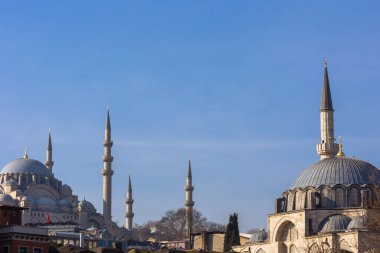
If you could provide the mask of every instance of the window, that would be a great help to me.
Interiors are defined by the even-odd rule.
[[[19,250],[18,253],[28,253],[28,247],[24,246],[19,246]]]
[[[344,190],[341,188],[337,188],[335,192],[335,197],[336,207],[338,208],[345,207],[345,197]]]
[[[33,253],[42,253],[43,252],[42,248],[33,248]]]
[[[1,253],[9,253],[10,251],[9,250],[9,246],[7,245],[3,246],[1,248]]]

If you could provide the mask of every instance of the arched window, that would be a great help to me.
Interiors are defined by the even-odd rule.
[[[345,207],[346,206],[345,203],[345,197],[344,190],[341,188],[337,188],[335,191],[335,203],[337,208]]]
[[[326,208],[331,207],[331,203],[330,205],[331,199],[330,192],[328,188],[323,188],[321,192],[321,206],[322,208]]]
[[[263,249],[259,249],[256,253],[266,253]]]
[[[367,196],[368,206],[369,207],[371,208],[373,204],[373,198],[371,189],[367,189],[366,192]]]
[[[293,193],[289,193],[287,199],[287,210],[285,211],[289,211],[294,210],[294,195]]]
[[[355,187],[350,190],[350,206],[353,207],[359,207],[361,204],[360,195],[359,190]]]
[[[289,253],[298,253],[297,247],[295,245],[291,245],[289,249]]]
[[[305,203],[305,192],[299,191],[298,192],[297,190],[295,199],[296,203],[296,210],[300,210],[304,209]]]
[[[281,238],[281,241],[293,241],[298,238],[298,232],[294,224],[292,223],[288,223],[290,224],[287,224],[283,231]]]

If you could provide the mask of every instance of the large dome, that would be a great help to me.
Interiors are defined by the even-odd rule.
[[[18,173],[22,174],[27,173],[39,175],[50,175],[50,173],[45,165],[38,161],[39,160],[21,158],[12,161],[5,165],[1,171],[0,170],[0,174],[5,174],[9,173],[10,174],[14,173],[14,174]]]
[[[378,183],[380,180],[380,171],[372,165],[366,162],[354,158],[342,157],[335,157],[322,160],[316,163],[304,171],[296,180],[292,188],[304,188],[309,186],[318,187],[322,185],[333,186],[339,184],[347,186],[353,184],[363,185],[367,184]]]

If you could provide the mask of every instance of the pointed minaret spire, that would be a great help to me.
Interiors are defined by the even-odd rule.
[[[332,101],[330,88],[328,75],[327,64],[327,60],[328,59],[324,58],[324,77],[322,93],[321,107],[320,110],[333,110],[333,106]]]
[[[188,163],[187,178],[192,178],[191,165],[191,163],[189,159]]]
[[[23,158],[26,159],[30,158],[28,156],[28,154],[27,147],[25,147],[24,154]]]
[[[333,107],[331,94],[328,74],[327,65],[327,61],[325,57],[324,62],[324,78],[322,92],[322,96],[320,112],[321,132],[321,143],[317,145],[317,151],[319,155],[321,160],[328,158],[335,157],[338,152],[338,146],[335,142],[334,133],[334,111]]]
[[[187,173],[185,189],[186,196],[185,201],[185,206],[186,226],[186,234],[190,239],[191,235],[191,231],[193,224],[193,210],[194,202],[192,197],[192,193],[194,189],[193,185],[192,184],[192,180],[191,163],[189,159],[188,164]]]
[[[107,140],[111,140],[111,127],[110,118],[109,109],[107,109],[107,114],[105,126],[105,139]]]
[[[103,177],[103,214],[105,222],[107,223],[111,222],[112,214],[111,210],[112,202],[112,178],[113,174],[112,165],[113,157],[111,154],[111,149],[113,145],[111,138],[111,127],[109,110],[107,110],[106,122],[105,127],[105,139],[103,144],[104,148],[103,165],[102,173]]]
[[[133,205],[134,201],[132,197],[132,188],[131,177],[129,173],[128,189],[126,199],[126,213],[125,218],[126,216],[126,222],[125,227],[129,230],[131,230],[133,225],[133,219],[134,215],[133,210]]]
[[[45,165],[48,169],[51,174],[52,172],[52,168],[54,164],[54,161],[52,159],[52,149],[51,132],[49,128],[48,142],[46,152],[46,158]]]

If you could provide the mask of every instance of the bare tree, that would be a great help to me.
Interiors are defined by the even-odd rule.
[[[143,225],[138,227],[138,240],[146,240],[149,238],[153,238],[157,240],[183,240],[186,236],[185,226],[186,222],[185,215],[185,208],[179,208],[181,209],[167,211],[163,217],[158,221],[150,221]],[[202,214],[202,213],[194,209],[193,214],[193,223],[192,232],[194,233],[204,231],[224,231],[226,226],[216,223],[212,222],[208,222],[206,218]]]

